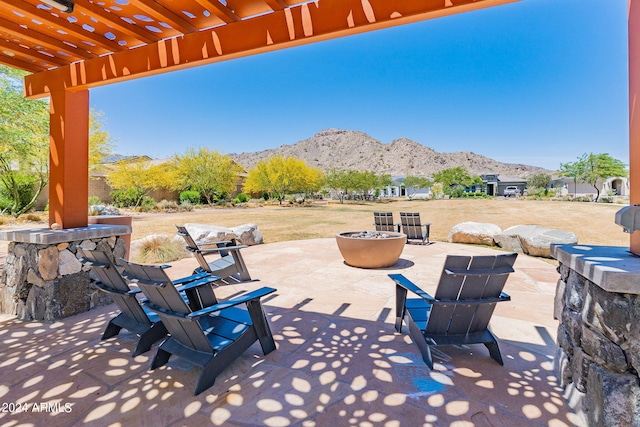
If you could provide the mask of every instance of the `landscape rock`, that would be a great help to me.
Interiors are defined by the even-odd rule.
[[[491,246],[495,246],[494,236],[502,231],[500,227],[494,224],[488,223],[467,222],[463,222],[455,225],[451,230],[448,236],[448,241],[454,243],[459,243],[478,244]]]
[[[240,244],[251,246],[263,243],[263,237],[256,224],[250,223],[232,228],[233,233],[237,236],[236,241]]]
[[[119,210],[115,207],[114,206],[98,205],[91,205],[89,208],[89,214],[93,216],[104,215],[115,216],[120,214]]]
[[[184,225],[198,245],[216,244],[216,242],[235,239],[238,244],[250,245],[263,244],[263,237],[256,224],[249,223],[232,228],[228,228],[214,225],[193,223],[188,223]]]
[[[507,250],[524,253],[531,256],[551,258],[550,251],[551,244],[575,244],[579,241],[574,233],[543,227],[536,225],[518,225],[509,228],[495,235],[494,239],[499,246]]]

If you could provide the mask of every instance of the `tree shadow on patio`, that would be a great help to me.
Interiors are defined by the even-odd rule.
[[[276,307],[278,297],[266,300],[268,317],[278,349],[264,357],[257,343],[219,376],[213,387],[194,397],[192,391],[200,369],[174,357],[167,366],[151,371],[147,369],[155,350],[133,358],[129,355],[138,337],[123,332],[116,338],[100,342],[100,335],[109,319],[115,314],[113,306],[105,307],[51,324],[12,321],[2,324],[0,329],[2,381],[0,388],[0,401],[22,404],[26,411],[0,412],[0,421],[6,426],[28,424],[54,426],[87,425],[216,425],[323,426],[327,425],[444,426],[458,421],[476,425],[579,425],[580,419],[566,408],[552,371],[552,345],[522,348],[517,342],[500,342],[506,366],[500,367],[487,355],[483,346],[442,347],[435,355],[435,370],[428,370],[417,348],[406,335],[395,332],[387,310],[381,311],[378,322],[343,317],[344,305],[331,315],[304,310],[308,299],[290,308]]]

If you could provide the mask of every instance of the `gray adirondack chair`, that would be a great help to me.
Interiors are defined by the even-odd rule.
[[[501,365],[503,364],[497,340],[488,327],[496,303],[510,300],[509,296],[502,291],[509,274],[514,271],[513,266],[517,253],[492,256],[447,256],[437,289],[433,298],[401,274],[388,275],[396,284],[396,331],[401,332],[403,319],[407,321],[410,335],[421,351],[425,363],[432,369],[433,365],[430,347],[440,345],[484,344],[490,352],[490,356]],[[408,290],[421,298],[407,298]]]
[[[394,223],[393,216],[393,212],[374,212],[374,224],[376,231],[388,231],[395,232],[398,228],[398,224]]]
[[[94,250],[79,250],[81,257],[80,261],[86,266],[90,267],[98,280],[95,284],[100,290],[109,294],[120,310],[119,314],[109,322],[102,336],[102,340],[117,336],[122,328],[139,335],[139,340],[131,355],[136,356],[149,350],[154,343],[165,337],[168,333],[157,314],[142,307],[137,296],[141,291],[137,289],[131,289],[109,257],[104,251]],[[204,300],[206,302],[212,298],[207,296],[207,292],[204,288],[201,294],[193,294],[194,305],[195,309]],[[177,285],[198,281],[210,275],[200,274],[176,281]],[[216,278],[210,278],[208,282],[213,283]]]
[[[407,237],[407,243],[417,241],[421,244],[429,243],[430,223],[421,224],[420,213],[414,213],[400,212],[402,231]]]
[[[247,247],[246,245],[236,245],[235,240],[218,242],[214,245],[199,246],[184,226],[175,225],[178,230],[177,234],[185,239],[187,244],[186,249],[193,253],[200,266],[193,273],[206,272],[219,276],[222,280],[233,279],[237,281],[250,281],[251,277],[243,258],[240,250]],[[207,261],[206,256],[212,254],[218,256],[212,261]]]
[[[264,287],[206,307],[196,311],[191,310],[181,297],[162,267],[136,264],[122,260],[125,266],[124,276],[138,285],[147,299],[144,306],[158,314],[171,335],[160,344],[151,365],[152,370],[166,364],[171,356],[175,355],[201,367],[201,373],[195,389],[195,396],[213,385],[216,377],[255,342],[259,341],[265,355],[276,349],[275,344],[261,304],[260,298],[272,293],[276,289]]]

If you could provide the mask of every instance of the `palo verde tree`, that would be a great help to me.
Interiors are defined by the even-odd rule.
[[[182,155],[174,155],[173,162],[177,175],[175,189],[198,191],[208,204],[212,204],[217,199],[222,199],[227,197],[235,190],[238,176],[243,170],[230,156],[224,155],[217,151],[206,148],[190,148]]]
[[[105,128],[105,122],[106,120],[103,112],[96,111],[92,109],[90,112],[89,123],[89,167],[90,171],[94,171],[104,163],[106,159],[113,153],[114,145],[114,141],[110,134]]]
[[[445,169],[438,172],[433,175],[434,182],[443,184],[443,193],[450,195],[454,195],[457,193],[456,189],[463,189],[474,184],[482,184],[482,179],[478,176],[471,176],[464,167],[459,166],[453,168]]]
[[[424,177],[414,176],[407,176],[404,180],[404,185],[408,196],[411,197],[416,193],[418,189],[425,188],[429,187],[433,185],[433,181],[430,180]]]
[[[175,169],[167,164],[154,164],[149,160],[143,159],[130,161],[129,159],[123,159],[111,165],[106,174],[108,184],[115,190],[112,194],[115,203],[123,207],[132,207],[137,208],[142,206],[149,198],[152,191],[162,188],[171,188],[175,181],[176,177]]]
[[[293,157],[274,156],[258,162],[253,169],[250,170],[244,185],[244,192],[248,193],[257,192],[267,192],[270,198],[276,198],[281,204],[287,194],[300,193],[304,193],[310,189],[318,187],[319,183],[313,183],[314,177],[321,177],[321,172],[312,172],[312,168],[303,160]]]
[[[600,189],[597,184],[613,177],[624,177],[628,175],[624,163],[606,153],[597,154],[591,153],[588,154],[584,153],[576,162],[565,164],[561,164],[561,173],[566,176],[570,176],[574,178],[574,182],[584,182],[588,183],[594,187],[596,191],[596,196],[595,201],[598,202],[600,195]]]
[[[26,73],[4,66],[0,66],[0,211],[8,212],[16,217],[32,208],[40,194],[48,182],[49,176],[48,154],[49,118],[48,102],[38,100],[29,100],[23,97],[22,79]]]

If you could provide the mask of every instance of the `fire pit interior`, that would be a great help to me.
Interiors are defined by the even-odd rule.
[[[393,266],[398,260],[406,242],[406,235],[401,233],[393,232],[363,231],[357,232],[344,232],[336,235],[336,242],[346,264],[354,267],[367,268],[383,268]]]

